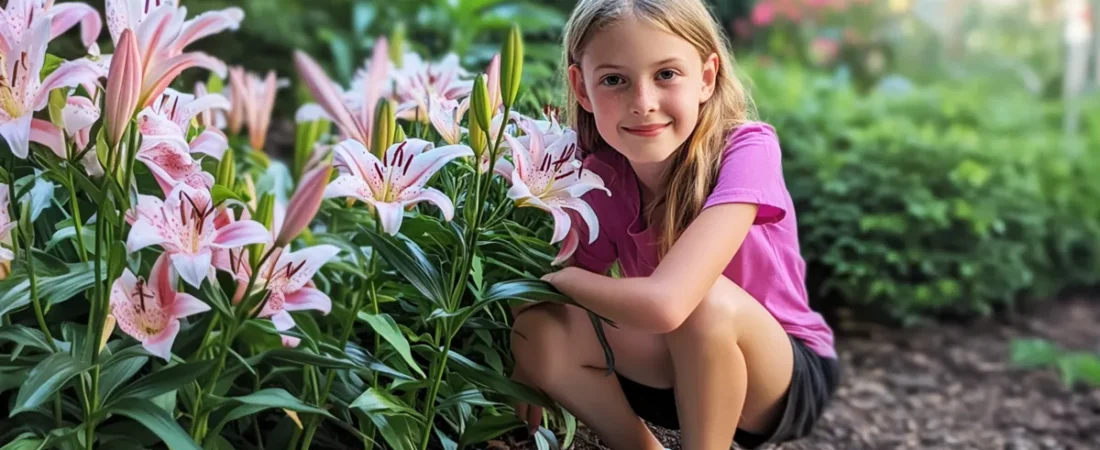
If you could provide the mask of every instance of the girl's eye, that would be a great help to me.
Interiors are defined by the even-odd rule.
[[[621,77],[615,75],[611,75],[606,77],[602,79],[602,84],[609,86],[615,86],[619,84],[623,81]]]
[[[658,78],[661,80],[670,80],[676,76],[676,75],[675,71],[666,69],[667,70],[663,70],[658,73]]]

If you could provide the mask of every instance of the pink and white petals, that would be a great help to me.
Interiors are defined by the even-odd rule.
[[[167,361],[171,359],[171,348],[180,329],[179,319],[210,310],[210,306],[188,294],[174,291],[176,277],[168,260],[169,256],[165,252],[155,261],[149,281],[137,277],[127,269],[113,284],[110,299],[111,314],[122,331],[141,342],[147,351]]]

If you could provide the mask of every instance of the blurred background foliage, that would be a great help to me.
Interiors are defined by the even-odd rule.
[[[710,0],[713,11],[732,41],[740,69],[752,90],[762,119],[775,124],[783,141],[788,182],[799,208],[803,248],[811,268],[809,284],[818,305],[829,315],[836,305],[853,305],[863,313],[908,323],[945,316],[974,317],[1017,306],[1020,300],[1045,299],[1070,289],[1095,287],[1100,279],[1100,105],[1096,95],[1097,73],[1089,72],[1087,84],[1066,90],[1070,22],[1092,19],[1064,8],[1076,0]],[[296,94],[279,96],[272,140],[292,142],[293,112],[308,97],[294,76],[291,53],[299,48],[319,60],[338,83],[347,84],[380,35],[434,60],[455,51],[470,70],[484,68],[512,23],[519,23],[526,36],[525,96],[520,107],[529,112],[560,101],[561,87],[557,76],[562,28],[575,1],[477,0],[183,0],[183,4],[195,12],[235,5],[246,11],[241,30],[204,39],[196,47],[254,72],[272,70],[291,81]],[[79,51],[72,34],[54,44],[67,56]],[[185,72],[183,86],[196,81]]]

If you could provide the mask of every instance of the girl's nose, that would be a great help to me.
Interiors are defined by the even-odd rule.
[[[631,105],[631,112],[636,115],[646,115],[657,110],[658,103],[656,93],[653,87],[649,86],[644,83],[638,83],[633,93],[633,99]]]

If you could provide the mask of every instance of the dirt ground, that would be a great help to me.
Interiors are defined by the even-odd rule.
[[[1049,449],[1100,449],[1100,389],[1065,388],[1056,371],[1019,370],[1009,363],[1009,345],[1014,337],[1046,337],[1069,349],[1100,351],[1100,300],[1070,299],[1046,304],[1024,315],[966,324],[947,324],[900,330],[855,323],[836,324],[838,352],[846,373],[837,395],[812,435],[798,441],[769,446],[769,450],[932,449],[987,449],[1010,450]],[[605,449],[590,431],[582,429],[571,448],[575,450]],[[678,434],[667,430],[655,430],[668,447],[678,449]],[[511,443],[505,447],[518,450],[536,449],[531,441]]]

